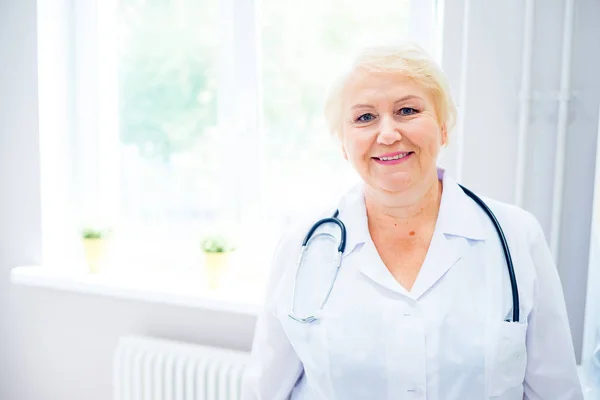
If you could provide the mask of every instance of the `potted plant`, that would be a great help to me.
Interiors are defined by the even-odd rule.
[[[202,240],[201,247],[204,254],[204,262],[207,281],[210,288],[214,288],[218,287],[222,277],[226,270],[229,263],[229,255],[236,249],[232,241],[223,235],[209,235]]]
[[[107,245],[107,237],[110,232],[111,231],[94,228],[86,228],[82,230],[82,236],[84,247],[84,254],[90,273],[96,273],[100,271],[100,267],[104,259]]]

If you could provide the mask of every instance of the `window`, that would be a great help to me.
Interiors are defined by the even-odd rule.
[[[120,0],[117,9],[118,36],[116,41],[118,77],[118,112],[120,171],[118,237],[121,241],[122,254],[132,257],[132,265],[142,261],[145,265],[159,268],[167,264],[194,263],[194,259],[178,258],[189,255],[188,249],[198,249],[200,228],[215,222],[218,218],[220,199],[219,165],[223,160],[218,151],[219,137],[217,114],[219,75],[219,61],[218,52],[221,45],[218,20],[218,2],[214,0],[143,1],[135,0]]]
[[[397,41],[410,37],[409,22],[433,9],[434,2],[399,0],[372,0],[367,10],[362,0],[303,1],[281,0],[88,0],[75,4],[75,31],[80,33],[75,43],[76,115],[74,163],[78,168],[75,188],[77,221],[99,221],[114,228],[113,262],[118,268],[181,271],[196,267],[200,257],[200,238],[215,228],[235,237],[247,276],[263,278],[277,238],[293,218],[314,209],[322,210],[335,205],[335,199],[357,180],[351,168],[345,164],[338,144],[328,133],[321,110],[326,90],[344,62],[365,44]],[[432,26],[433,14],[425,21]]]
[[[322,112],[324,93],[340,68],[357,49],[366,43],[389,42],[391,38],[398,40],[408,37],[408,22],[411,3],[407,0],[374,0],[367,9],[363,0],[334,0],[325,2],[316,0],[299,1],[287,0],[263,0],[261,32],[262,36],[262,81],[264,129],[267,170],[265,200],[271,213],[277,218],[285,217],[287,213],[300,213],[308,207],[320,207],[325,209],[335,203],[335,198],[355,180],[350,167],[343,162],[340,147],[328,134]],[[377,10],[375,18],[372,10]]]

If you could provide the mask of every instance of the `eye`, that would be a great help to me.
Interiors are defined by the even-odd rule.
[[[372,121],[375,117],[374,115],[370,113],[367,113],[360,116],[356,119],[356,122],[368,122]]]
[[[415,109],[410,107],[402,107],[398,112],[399,115],[403,116],[407,116],[412,115],[418,113],[418,110]]]

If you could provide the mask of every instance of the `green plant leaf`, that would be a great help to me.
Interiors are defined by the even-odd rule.
[[[231,240],[222,235],[211,235],[204,238],[201,243],[201,247],[204,252],[217,253],[229,252],[235,250],[235,246]]]

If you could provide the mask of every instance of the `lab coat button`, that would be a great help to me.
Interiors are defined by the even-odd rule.
[[[419,388],[410,388],[408,389],[407,390],[407,394],[412,398],[421,398],[422,392]]]

